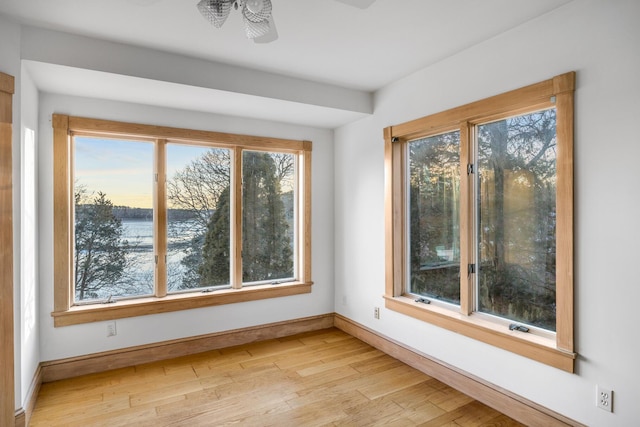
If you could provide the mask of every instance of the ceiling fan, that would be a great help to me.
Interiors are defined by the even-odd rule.
[[[197,7],[203,17],[209,21],[215,28],[221,28],[230,14],[232,7],[236,10],[240,10],[243,18],[246,36],[258,43],[272,41],[277,38],[277,31],[273,22],[271,0],[200,0]]]
[[[272,5],[271,0],[200,0],[197,7],[200,12],[214,27],[221,28],[233,8],[240,11],[242,15],[245,29],[245,35],[256,43],[268,43],[277,39],[278,35],[272,13]],[[335,0],[345,4],[363,9],[368,7],[376,0]]]

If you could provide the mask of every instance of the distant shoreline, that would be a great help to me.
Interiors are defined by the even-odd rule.
[[[143,221],[153,221],[153,208],[139,208],[124,206],[113,206],[112,211],[113,215],[120,220],[136,221],[134,220]],[[186,221],[196,219],[199,217],[199,212],[185,209],[168,209],[167,214],[168,220],[181,221]],[[213,211],[209,213],[213,215]]]

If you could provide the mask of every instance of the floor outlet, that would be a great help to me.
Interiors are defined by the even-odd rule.
[[[380,311],[379,307],[374,307],[374,318],[376,319],[380,319]]]
[[[596,386],[597,398],[597,407],[609,412],[613,412],[613,391],[600,386]]]
[[[115,321],[113,322],[109,322],[107,325],[107,337],[117,336],[116,322]]]

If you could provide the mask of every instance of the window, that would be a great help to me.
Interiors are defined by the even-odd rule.
[[[385,129],[386,219],[386,307],[568,371],[573,372],[573,202],[573,98],[575,73],[568,73],[537,84]]]
[[[58,326],[306,293],[311,290],[310,241],[310,178],[311,142],[215,133],[54,115],[54,242],[54,324]]]

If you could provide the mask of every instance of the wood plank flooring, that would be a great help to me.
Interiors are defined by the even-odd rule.
[[[521,424],[385,354],[339,330],[335,328],[303,334],[96,374],[43,384],[39,393],[30,426],[227,426],[364,426],[379,425],[402,426],[495,427],[517,426]]]

